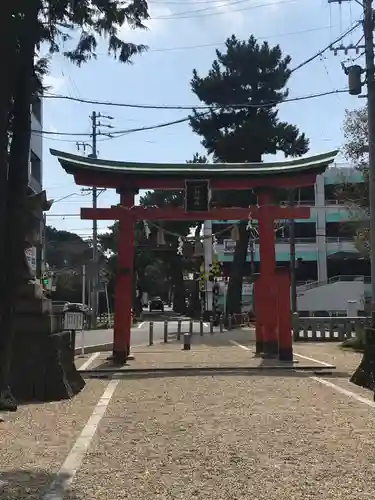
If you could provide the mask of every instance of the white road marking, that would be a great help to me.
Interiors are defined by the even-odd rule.
[[[375,409],[375,402],[361,396],[351,391],[345,389],[333,383],[319,377],[314,376],[310,376],[309,378],[321,384],[331,388],[337,392],[338,392],[345,395],[350,398],[357,400],[357,401],[362,403]]]
[[[229,342],[234,345],[241,348],[242,349],[248,351],[252,350],[247,347],[233,340],[230,340]]]
[[[332,389],[348,397],[368,406],[375,409],[375,402],[361,396],[353,392],[343,388],[329,381],[319,377],[315,376],[309,376],[310,379],[315,381]],[[330,367],[330,364],[319,360],[296,353],[293,355],[303,359],[314,362],[323,366]],[[239,347],[249,352],[251,349],[232,340],[230,340],[230,343]]]
[[[98,402],[92,414],[75,443],[59,471],[56,475],[47,492],[43,495],[42,500],[62,500],[65,493],[70,486],[76,474],[81,466],[86,453],[111,400],[120,380],[111,380],[107,386],[102,396]]]
[[[95,353],[91,355],[89,359],[84,362],[79,368],[79,370],[84,370],[88,369],[88,368],[97,357],[99,356],[100,352],[95,352]]]
[[[316,360],[316,359],[299,354],[294,352],[294,356],[296,356],[303,359],[314,362],[323,366],[327,366],[328,367],[332,366],[332,364],[327,363],[323,361]]]
[[[142,322],[139,324],[138,324],[137,328],[141,328],[145,323],[144,321]]]

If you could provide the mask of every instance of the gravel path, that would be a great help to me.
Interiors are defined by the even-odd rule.
[[[88,382],[84,390],[72,400],[51,403],[20,406],[16,413],[4,415],[6,421],[0,424],[0,500],[8,500],[39,499],[42,492],[50,483],[63,462],[88,419],[107,385],[105,381],[94,380]]]
[[[332,375],[326,378],[331,382],[364,397],[372,400],[372,392],[357,386],[350,382],[350,378],[360,364],[363,355],[348,349],[341,349],[341,343],[335,343],[329,342],[327,343],[321,342],[309,343],[296,343],[294,347],[295,352],[325,362],[333,364],[337,368]]]
[[[329,500],[362,500],[374,495],[375,455],[373,451],[375,436],[375,414],[373,409],[314,381],[308,375],[279,373],[245,375],[241,373],[227,375],[178,377],[134,377],[120,380],[114,395],[70,491],[66,492],[64,500],[139,500],[300,500],[322,498]],[[0,500],[41,500],[43,493],[64,461],[108,384],[105,380],[89,380],[84,391],[73,400],[47,404],[23,406],[5,422],[0,424]],[[177,343],[137,349],[135,361],[130,366],[168,364],[188,364],[203,365],[251,364],[251,352],[229,345],[225,335],[197,339],[192,352],[182,353]],[[296,353],[337,365],[337,373],[326,379],[369,399],[372,395],[348,382],[348,378],[360,361],[361,355],[339,349],[337,344],[295,344]],[[243,332],[236,332],[230,336],[243,344],[248,340]],[[77,359],[77,365],[86,362],[90,356]]]
[[[248,340],[249,332],[240,331],[234,331],[222,334],[199,336],[194,336],[192,340],[191,351],[186,351],[182,350],[181,342],[176,341],[167,343],[158,343],[152,346],[136,347],[132,349],[135,359],[129,362],[128,367],[138,369],[153,368],[171,368],[230,367],[254,367],[262,365],[280,365],[279,360],[263,360],[253,356],[254,345]],[[104,368],[114,368],[110,362],[106,362],[107,353],[101,353],[93,362],[90,366],[89,369]],[[250,346],[250,351],[241,349],[237,346],[230,343],[228,339]],[[309,365],[314,365],[319,366],[319,364],[309,361],[298,359],[298,366]],[[124,367],[124,372],[128,368]]]
[[[375,422],[373,410],[303,376],[202,377],[166,378],[121,381],[82,467],[74,483],[74,495],[66,499],[118,500],[128,498],[135,500],[208,500],[301,500],[323,498],[330,500],[364,500],[373,496],[375,475],[375,458],[373,447],[375,436]]]

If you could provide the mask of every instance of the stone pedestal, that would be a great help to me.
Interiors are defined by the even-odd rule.
[[[70,332],[62,332],[62,316],[53,316],[52,311],[52,302],[35,292],[37,285],[31,283],[24,287],[21,297],[17,304],[14,327],[15,331],[11,371],[11,389],[14,396],[19,402],[34,401],[51,401],[70,398],[82,390],[85,384],[83,379],[76,369],[74,363],[74,350],[72,345]]]

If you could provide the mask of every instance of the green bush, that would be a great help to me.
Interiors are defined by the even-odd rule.
[[[364,345],[363,336],[347,339],[343,342],[342,341],[341,347],[347,349],[351,349],[355,351],[362,352],[363,352],[365,344]]]

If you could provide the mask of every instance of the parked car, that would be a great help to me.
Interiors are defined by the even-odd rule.
[[[149,311],[157,310],[163,312],[164,312],[164,304],[161,298],[159,297],[155,297],[149,301]]]
[[[65,306],[70,303],[66,301],[52,301],[52,309],[53,313],[60,313],[65,311]]]
[[[90,312],[90,310],[87,305],[85,305],[81,303],[69,303],[69,302],[65,304],[63,308],[63,312],[65,312],[73,308],[76,309],[77,309],[85,313],[85,314],[89,314]]]

